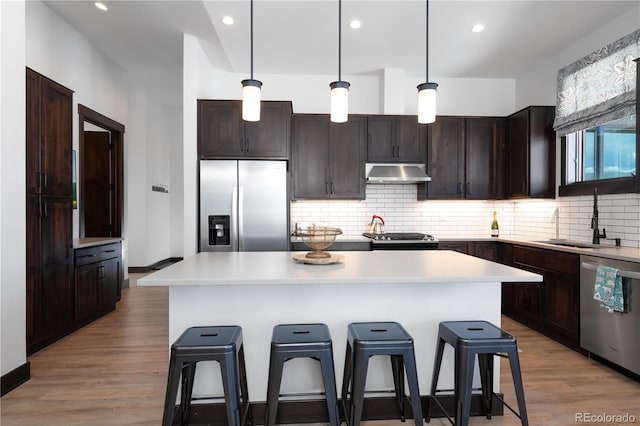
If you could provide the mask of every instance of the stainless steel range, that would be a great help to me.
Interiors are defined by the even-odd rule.
[[[377,234],[371,233],[364,233],[363,236],[371,239],[372,250],[434,250],[438,249],[438,240],[430,234],[416,233],[381,233]]]

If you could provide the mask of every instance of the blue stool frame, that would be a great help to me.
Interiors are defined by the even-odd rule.
[[[173,420],[178,387],[181,381],[181,401],[179,407],[181,425],[186,425],[189,421],[193,386],[197,361],[218,361],[220,365],[228,424],[234,426],[241,426],[247,419],[251,422],[250,411],[242,335],[242,330],[240,326],[215,326],[213,327],[192,327],[187,329],[172,345],[163,416],[163,426],[171,426]]]
[[[528,426],[528,422],[516,338],[503,330],[486,321],[449,321],[440,323],[429,402],[426,408],[426,421],[430,422],[430,407],[431,401],[435,402],[445,414],[451,423],[456,426],[468,426],[469,421],[475,358],[478,355],[481,383],[483,408],[488,419],[492,416],[492,401],[494,396],[519,418],[523,426]],[[437,393],[441,392],[437,387],[444,349],[446,342],[454,347],[455,355],[455,386],[454,393],[455,421],[449,417],[437,398]],[[493,373],[494,369],[493,356],[508,357],[519,410],[519,415],[501,398],[493,392]]]
[[[337,398],[335,372],[331,337],[327,325],[319,323],[313,324],[283,324],[275,326],[273,330],[271,345],[270,360],[265,418],[265,425],[271,426],[275,424],[284,363],[290,359],[304,357],[312,358],[320,362],[330,423],[333,426],[338,426],[340,421]]]
[[[348,329],[347,344],[342,391],[342,402],[349,426],[358,426],[361,421],[363,409],[367,369],[370,357],[376,355],[387,355],[391,356],[391,361],[396,399],[401,420],[405,421],[405,410],[404,375],[406,371],[415,426],[423,426],[421,402],[418,382],[413,339],[405,329],[397,322],[364,322],[349,324]],[[348,400],[349,387],[351,387],[351,400]]]

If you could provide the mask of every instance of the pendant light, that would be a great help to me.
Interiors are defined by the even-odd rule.
[[[250,1],[250,53],[251,57],[250,66],[250,71],[251,75],[250,79],[246,79],[241,82],[243,87],[242,96],[242,119],[246,121],[260,121],[260,103],[262,82],[253,78],[253,0]]]
[[[348,117],[348,98],[350,83],[341,80],[341,0],[339,0],[339,15],[338,36],[339,40],[338,53],[338,81],[330,82],[331,94],[331,116],[330,121],[338,123],[343,123],[347,121]]]
[[[426,0],[426,78],[426,82],[417,86],[418,92],[418,122],[422,124],[434,123],[436,119],[436,91],[438,84],[433,82],[429,82],[428,74],[429,56],[428,52],[429,46],[429,1]]]

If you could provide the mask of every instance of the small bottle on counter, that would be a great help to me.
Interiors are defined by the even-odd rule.
[[[499,235],[499,227],[497,219],[497,215],[496,211],[493,211],[493,220],[491,224],[491,237],[498,237]]]

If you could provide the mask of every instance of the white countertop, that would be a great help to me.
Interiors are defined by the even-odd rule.
[[[537,282],[543,280],[540,275],[447,250],[429,251],[352,251],[338,252],[344,258],[338,263],[330,265],[310,265],[298,263],[291,259],[294,252],[246,252],[200,253],[140,279],[137,285],[148,286],[196,286],[320,284],[380,284],[490,282]]]
[[[122,238],[116,237],[93,237],[91,238],[77,238],[73,239],[73,247],[74,249],[91,247],[101,245],[118,242],[122,242]]]

